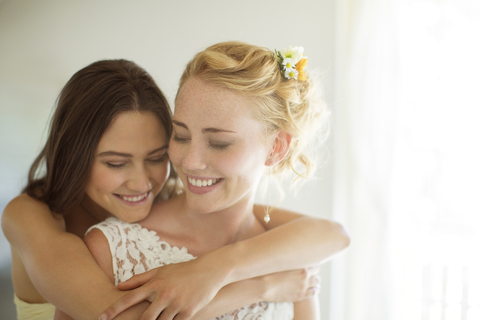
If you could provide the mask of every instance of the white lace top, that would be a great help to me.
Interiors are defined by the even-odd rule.
[[[160,239],[156,232],[148,230],[135,223],[133,224],[127,223],[115,218],[108,218],[107,220],[91,227],[87,233],[94,228],[101,230],[108,241],[113,261],[113,271],[116,285],[127,280],[136,274],[140,274],[154,268],[165,265],[188,261],[196,258],[189,253],[185,247],[181,248],[175,247]],[[293,319],[293,303],[259,302],[239,309],[216,318],[216,320],[289,320]]]

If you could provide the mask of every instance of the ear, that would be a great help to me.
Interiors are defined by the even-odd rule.
[[[265,164],[267,166],[273,166],[283,160],[286,156],[288,152],[292,138],[290,134],[283,130],[279,130],[274,140],[272,145],[272,149],[267,158]]]

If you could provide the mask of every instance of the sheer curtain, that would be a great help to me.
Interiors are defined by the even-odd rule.
[[[333,270],[331,319],[379,320],[392,319],[480,319],[480,256],[477,248],[480,243],[480,207],[478,203],[480,174],[480,89],[480,5],[478,0],[453,1],[427,0],[341,0],[337,6],[336,104],[334,110],[335,216],[348,227],[353,242],[342,260],[334,261]]]

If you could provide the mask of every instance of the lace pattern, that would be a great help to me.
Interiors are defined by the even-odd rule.
[[[116,285],[127,280],[135,275],[143,273],[154,268],[174,263],[178,263],[195,259],[188,251],[185,247],[179,248],[161,240],[155,231],[150,231],[135,223],[132,224],[124,222],[116,218],[109,218],[104,221],[91,227],[86,233],[96,228],[102,231],[108,241],[112,258],[114,276]],[[293,319],[293,303],[260,302],[239,309],[216,318],[214,320],[289,320]]]

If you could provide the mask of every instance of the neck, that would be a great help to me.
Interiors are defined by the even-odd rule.
[[[221,209],[213,212],[199,212],[190,207],[186,200],[185,193],[178,198],[180,208],[183,208],[179,211],[184,213],[185,223],[185,230],[195,237],[198,243],[208,243],[211,249],[217,248],[223,246],[251,237],[251,234],[257,222],[253,212],[254,201],[253,196],[247,197],[226,208]]]
[[[97,223],[106,219],[112,216],[109,212],[100,206],[92,200],[91,199],[88,195],[85,195],[81,203],[80,202],[80,207],[84,210],[86,215],[90,216],[93,221],[97,221],[94,223]]]
[[[89,198],[86,195],[80,204],[80,205],[72,210],[69,214],[65,216],[66,231],[74,234],[82,238],[88,228],[97,223],[104,220],[110,215],[104,209],[100,207]]]

